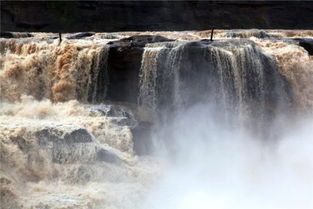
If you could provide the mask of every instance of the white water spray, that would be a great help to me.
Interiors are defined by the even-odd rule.
[[[278,138],[270,142],[263,143],[265,139],[259,139],[251,134],[247,134],[246,130],[233,127],[228,127],[220,123],[213,115],[207,104],[200,104],[193,107],[183,112],[170,124],[166,124],[166,128],[161,128],[162,133],[157,136],[169,141],[173,149],[160,150],[159,154],[168,160],[167,168],[163,176],[156,184],[155,190],[151,192],[144,208],[149,209],[186,209],[190,208],[203,209],[308,209],[313,207],[313,157],[312,153],[313,147],[313,121],[311,120],[295,125]]]

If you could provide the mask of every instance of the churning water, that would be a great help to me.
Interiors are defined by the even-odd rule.
[[[209,35],[206,31],[168,32],[157,32],[97,34],[74,40],[71,34],[66,34],[62,43],[55,39],[56,34],[35,34],[26,38],[0,39],[0,162],[1,208],[46,208],[183,209],[187,208],[202,209],[313,209],[313,58],[307,50],[299,45],[299,39],[312,39],[312,31],[254,31],[216,31],[218,39],[212,42],[206,39]],[[129,45],[127,37],[137,35],[160,35],[170,39],[164,42],[152,41],[139,45],[134,38]],[[113,93],[127,95],[124,91],[136,92],[137,98],[130,101],[114,99]],[[149,147],[149,153],[136,148],[143,144]]]

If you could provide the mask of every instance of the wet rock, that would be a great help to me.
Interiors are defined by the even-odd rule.
[[[29,33],[25,33],[9,32],[1,32],[0,35],[1,38],[24,38],[33,37],[33,35]]]
[[[200,42],[202,42],[206,44],[213,42],[209,39],[201,39]]]
[[[93,143],[66,143],[68,144],[60,143],[55,143],[53,144],[52,153],[52,162],[61,164],[74,163],[78,162],[81,163],[87,163],[92,162],[94,161],[97,147],[97,145]]]
[[[9,32],[1,32],[0,35],[1,38],[14,38],[14,37],[13,33]]]
[[[64,137],[64,138],[66,142],[77,143],[84,143],[91,142],[93,141],[92,137],[88,132],[86,129],[78,129],[73,131],[69,133],[66,133]]]
[[[94,141],[93,137],[86,129],[80,128],[65,131],[60,128],[52,127],[54,128],[46,128],[35,133],[38,140],[38,143],[42,149],[50,150],[51,154],[51,159],[53,163],[64,164],[79,162],[80,163],[87,163],[94,162],[99,160],[112,163],[118,162],[119,157],[113,153],[101,147]]]
[[[111,163],[120,163],[121,161],[121,159],[114,153],[109,151],[102,148],[98,148],[97,151],[96,156],[96,160],[99,161],[103,161]]]
[[[128,102],[133,103],[137,103],[138,87],[138,80],[139,70],[141,66],[141,62],[142,56],[144,50],[144,46],[148,43],[162,42],[173,41],[162,36],[148,35],[140,35],[138,36],[134,36],[116,41],[109,42],[110,49],[109,53],[108,62],[108,75],[109,83],[107,95],[107,99],[111,101]]]
[[[107,116],[112,117],[130,117],[131,115],[131,114],[120,107],[118,106],[110,106],[110,108],[107,113]]]
[[[78,143],[66,144],[60,143],[56,143],[53,145],[52,154],[52,161],[55,163],[63,164],[76,163],[93,163],[97,161],[101,161],[111,163],[117,163],[121,162],[121,160],[118,155],[102,147],[101,147],[95,143]]]
[[[169,39],[162,36],[156,35],[140,35],[136,36],[133,36],[126,38],[121,39],[117,41],[110,42],[107,44],[109,44],[113,47],[144,47],[147,43],[166,42],[170,41],[174,41],[173,39]]]
[[[127,126],[131,128],[133,128],[137,126],[137,121],[132,118],[115,118],[111,120],[111,121],[119,126]]]
[[[226,36],[232,38],[247,38],[251,37],[262,38],[268,38],[271,36],[266,33],[266,32],[262,30],[253,29],[251,30],[234,30],[227,33]]]
[[[77,33],[73,35],[71,35],[65,38],[70,39],[80,39],[92,36],[96,33],[92,32],[83,32],[81,33]]]
[[[299,39],[295,39],[297,40],[299,45],[305,49],[307,52],[308,50],[309,55],[313,55],[313,39],[311,38],[297,38]]]
[[[64,131],[54,128],[46,128],[37,132],[36,131],[36,135],[40,145],[45,145],[50,142],[57,143],[86,143],[91,142],[93,141],[92,137],[89,132],[85,129],[81,128],[73,130],[68,132]]]
[[[103,116],[112,117],[124,117],[131,114],[126,111],[126,110],[121,107],[112,105],[106,105],[102,104],[104,105],[93,105],[89,107],[90,111],[95,112],[101,113]]]
[[[111,120],[116,124],[120,126],[126,126],[133,127],[137,126],[137,122],[134,116],[131,112],[129,112],[122,108],[117,106],[113,107],[115,108],[109,108],[111,109],[107,112],[107,116],[112,117],[114,117],[115,118]]]
[[[62,140],[59,136],[52,132],[51,133],[51,129],[47,128],[44,129],[39,131],[35,133],[36,136],[38,140],[38,144],[41,146],[46,146],[52,142],[56,142]]]
[[[92,112],[97,112],[102,114],[104,116],[110,117],[112,121],[113,122],[118,125],[121,126],[126,126],[133,127],[137,126],[137,121],[131,111],[119,106],[113,105],[94,105],[89,107]]]

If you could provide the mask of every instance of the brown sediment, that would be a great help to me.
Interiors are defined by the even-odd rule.
[[[306,50],[299,46],[294,43],[288,43],[280,41],[274,42],[268,40],[266,41],[258,39],[253,40],[260,46],[268,53],[275,58],[278,64],[280,72],[284,75],[291,85],[294,95],[294,101],[297,105],[298,110],[301,112],[312,112],[313,108],[313,89],[312,85],[313,81],[313,56],[310,56]]]
[[[151,175],[156,173],[137,164],[133,151],[133,142],[130,127],[117,125],[117,121],[126,119],[121,116],[105,116],[101,111],[97,111],[76,101],[71,101],[60,103],[53,103],[48,100],[37,101],[29,96],[22,96],[20,102],[12,103],[0,103],[0,146],[1,150],[0,161],[0,184],[1,206],[7,208],[23,208],[40,207],[44,204],[61,208],[66,207],[58,201],[66,196],[61,195],[61,190],[70,196],[65,197],[76,201],[73,207],[78,204],[79,208],[83,207],[81,202],[89,202],[86,208],[95,203],[108,205],[107,195],[103,196],[102,192],[108,192],[108,187],[114,189],[116,179],[121,179],[121,184],[137,186],[139,182],[144,181],[145,175]],[[94,162],[96,149],[91,146],[99,146],[104,147],[119,156],[123,163],[119,165],[103,162]],[[95,138],[91,141],[81,138],[86,142],[70,143],[71,138],[65,138],[66,134],[73,133],[78,130],[85,130]],[[58,157],[68,157],[70,161],[60,158],[65,161],[54,161],[53,156]],[[58,198],[51,202],[46,202],[43,197]],[[94,197],[95,186],[102,191]],[[61,150],[60,155],[52,154],[58,150],[59,144]],[[38,133],[48,133],[40,139]],[[63,140],[54,144],[48,140]],[[61,189],[56,192],[56,188]],[[129,192],[134,191],[129,188]],[[94,185],[89,188],[90,184]],[[55,139],[52,137],[60,137]]]
[[[152,123],[157,119],[150,115],[149,108],[156,110],[160,106],[170,104],[179,109],[184,103],[182,96],[190,86],[196,87],[208,83],[219,83],[216,94],[222,102],[232,105],[238,103],[242,117],[262,111],[273,113],[277,110],[276,97],[287,97],[280,88],[275,95],[271,93],[282,76],[273,72],[278,70],[284,77],[294,96],[293,100],[300,112],[313,112],[313,58],[301,47],[291,40],[283,40],[284,37],[298,38],[312,36],[313,31],[254,30],[242,31],[214,30],[214,43],[199,39],[209,39],[211,31],[207,31],[185,31],[177,32],[159,31],[108,33],[99,33],[85,39],[66,39],[70,34],[64,34],[64,39],[59,46],[55,34],[41,33],[34,33],[32,37],[17,39],[0,39],[0,164],[0,193],[6,207],[29,208],[33,207],[40,208],[50,207],[57,208],[98,208],[100,203],[106,208],[121,206],[120,198],[127,197],[127,204],[142,201],[142,196],[135,197],[131,195],[144,194],[152,177],[156,178],[156,171],[160,172],[160,167],[154,162],[148,162],[148,166],[143,164],[134,153],[133,127],[128,124],[126,115],[131,114],[114,115],[117,110],[104,111],[103,106],[86,105],[97,100],[98,81],[102,91],[106,91],[107,80],[102,77],[103,70],[107,70],[106,63],[109,51],[107,43],[109,38],[125,38],[136,35],[160,35],[177,41],[142,45],[143,56],[141,62],[141,69],[133,69],[139,71],[139,90],[138,103],[147,108],[142,110],[142,121]],[[105,157],[106,151],[114,153],[122,160],[121,164],[96,161]],[[190,98],[192,102],[200,97],[208,97],[211,90],[208,88],[197,96],[191,90]],[[197,72],[197,79],[195,83],[187,83],[190,72]],[[210,68],[216,75],[212,73],[209,81],[201,78]],[[184,79],[178,68],[190,70]],[[96,155],[99,147],[105,150]],[[117,63],[122,71],[124,64]],[[184,82],[192,85],[181,86]],[[126,192],[121,195],[115,192]],[[247,87],[247,83],[255,85]],[[272,94],[271,98],[267,98],[268,94]]]
[[[22,96],[20,102],[14,104],[6,103],[2,103],[0,110],[0,116],[1,120],[0,125],[0,135],[2,139],[9,137],[12,142],[21,148],[26,146],[26,144],[32,142],[33,138],[30,134],[41,128],[44,124],[56,126],[61,125],[68,125],[80,127],[84,127],[102,143],[106,144],[119,150],[133,155],[133,146],[131,130],[128,126],[120,126],[114,123],[110,117],[103,116],[100,112],[93,112],[83,105],[76,101],[70,101],[62,103],[57,103],[55,104],[48,100],[38,101],[33,101],[33,98],[28,96]],[[27,136],[29,140],[26,140]]]
[[[100,70],[106,69],[106,61],[108,54],[108,50],[104,50],[109,39],[101,39],[101,37],[116,37],[123,38],[135,35],[159,35],[176,40],[192,41],[202,39],[209,39],[211,31],[184,31],[176,32],[160,31],[105,33],[99,33],[88,39],[65,39],[58,47],[58,40],[52,38],[56,34],[42,33],[34,33],[32,37],[20,39],[1,39],[0,44],[1,48],[0,69],[0,101],[18,101],[22,94],[32,95],[36,99],[48,98],[55,102],[61,102],[76,99],[83,102],[91,102],[96,100],[98,76]],[[282,30],[215,30],[215,39],[229,39],[234,33],[237,38],[249,38],[256,42],[262,42],[265,48],[271,49],[283,67],[285,61],[290,62],[289,58],[284,60],[284,56],[288,57],[287,53],[282,53],[278,46],[278,42],[271,39],[272,38],[293,37],[310,37],[313,32],[310,30],[298,31]],[[302,63],[295,64],[298,58],[294,57],[292,65],[296,68],[305,68]],[[259,36],[265,36],[266,40],[254,38]],[[277,47],[266,47],[265,41],[268,44]],[[279,43],[284,43],[286,46],[290,44],[283,41]],[[296,51],[300,49],[293,47]],[[288,69],[283,72],[287,74]],[[65,37],[70,36],[65,33]],[[304,61],[310,64],[310,61]]]
[[[79,47],[79,41],[65,41],[58,47],[55,42],[50,43],[46,42],[24,42],[17,40],[5,40],[1,42],[2,47],[0,77],[0,88],[1,94],[0,99],[3,101],[18,101],[22,94],[26,94],[31,95],[37,99],[48,98],[55,102],[67,101],[73,99],[79,99],[84,102],[87,102],[89,88],[96,84],[94,80],[90,81],[89,76],[92,71],[98,71],[104,66],[99,66],[95,69],[92,68],[96,65],[95,61],[101,62],[102,60],[96,59],[100,53],[107,54],[107,50],[102,50],[107,46],[88,43]],[[104,60],[106,55],[103,56]]]

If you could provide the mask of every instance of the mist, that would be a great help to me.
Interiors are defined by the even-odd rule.
[[[310,49],[313,30],[224,30],[216,29],[214,33],[214,41],[210,41],[211,30],[201,31],[156,31],[100,33],[62,33],[62,41],[53,33],[6,33],[12,38],[0,38],[0,179],[1,208],[98,209],[284,209],[313,209],[313,119],[312,115],[313,105],[313,59]]]
[[[160,156],[165,164],[161,178],[155,183],[155,187],[147,199],[143,208],[164,209],[185,209],[189,208],[202,209],[232,209],[236,208],[245,209],[307,209],[313,207],[313,157],[312,153],[313,147],[313,119],[303,119],[291,122],[287,120],[277,120],[264,132],[273,132],[259,136],[241,124],[239,120],[234,123],[228,123],[221,119],[223,114],[206,103],[200,103],[179,112],[173,120],[158,127],[154,135],[156,143],[156,154]]]

